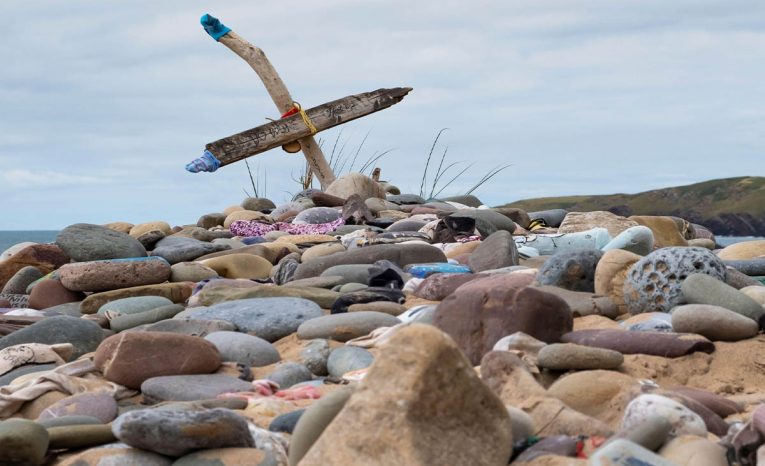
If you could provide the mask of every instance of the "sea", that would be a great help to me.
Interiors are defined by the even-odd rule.
[[[54,241],[59,230],[36,230],[32,231],[12,230],[7,231],[0,231],[0,254],[4,251],[15,244],[22,242],[49,243]],[[716,236],[717,242],[721,247],[740,242],[764,239],[763,237],[745,236]]]

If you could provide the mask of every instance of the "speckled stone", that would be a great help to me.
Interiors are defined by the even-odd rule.
[[[682,284],[689,275],[696,273],[702,273],[721,280],[725,280],[726,272],[725,267],[721,260],[709,251],[701,248],[675,247],[667,247],[653,252],[632,265],[627,274],[623,287],[625,303],[630,313],[635,314],[646,312],[666,312],[676,305],[681,304],[683,300]]]

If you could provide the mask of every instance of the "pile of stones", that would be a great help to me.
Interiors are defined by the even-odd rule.
[[[427,200],[354,172],[339,178],[324,191],[307,189],[282,206],[260,197],[200,217],[196,224],[173,226],[161,220],[146,223],[74,224],[63,229],[52,244],[19,243],[0,254],[0,464],[25,465],[303,465],[701,465],[752,464],[765,459],[765,285],[765,241],[752,241],[719,248],[711,231],[679,218],[654,216],[621,217],[609,212],[525,211],[513,208],[489,208],[473,195]]]

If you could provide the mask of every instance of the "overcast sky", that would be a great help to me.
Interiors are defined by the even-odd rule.
[[[379,162],[383,176],[407,192],[418,192],[425,160],[437,131],[448,126],[435,150],[438,157],[448,145],[447,161],[476,164],[443,194],[461,194],[496,164],[513,165],[474,193],[491,205],[530,197],[641,191],[723,177],[765,174],[765,2],[689,0],[589,1],[562,0],[430,1],[335,0],[275,2],[231,0],[217,2],[192,0],[62,1],[3,0],[4,32],[0,48],[0,229],[58,229],[75,222],[145,221],[165,220],[173,224],[195,223],[199,216],[240,202],[251,185],[244,162],[236,163],[211,174],[187,174],[183,165],[201,154],[206,143],[261,124],[279,115],[257,76],[242,60],[206,35],[198,18],[208,12],[265,51],[296,99],[306,107],[382,87],[411,86],[415,90],[399,105],[345,125],[340,141],[353,154],[369,131],[358,160],[391,149]],[[279,204],[301,188],[292,180],[303,167],[303,156],[275,150],[250,158],[250,166],[261,173],[260,189]],[[320,134],[328,157],[337,130]]]

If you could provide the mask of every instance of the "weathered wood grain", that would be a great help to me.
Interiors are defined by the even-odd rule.
[[[251,44],[232,30],[218,40],[223,44],[247,62],[260,78],[281,114],[283,114],[292,108],[294,102],[286,86],[277,72],[261,49]],[[298,140],[304,155],[311,169],[318,179],[324,189],[335,180],[335,176],[330,166],[312,135],[310,133]]]
[[[224,166],[280,146],[289,142],[297,140],[303,141],[306,137],[311,135],[311,130],[307,127],[300,113],[286,118],[265,124],[219,140],[206,145],[206,150],[210,151]],[[306,113],[319,132],[384,109],[401,101],[412,89],[407,87],[400,88],[382,89],[346,97],[306,110]],[[305,144],[303,148],[305,154]]]

